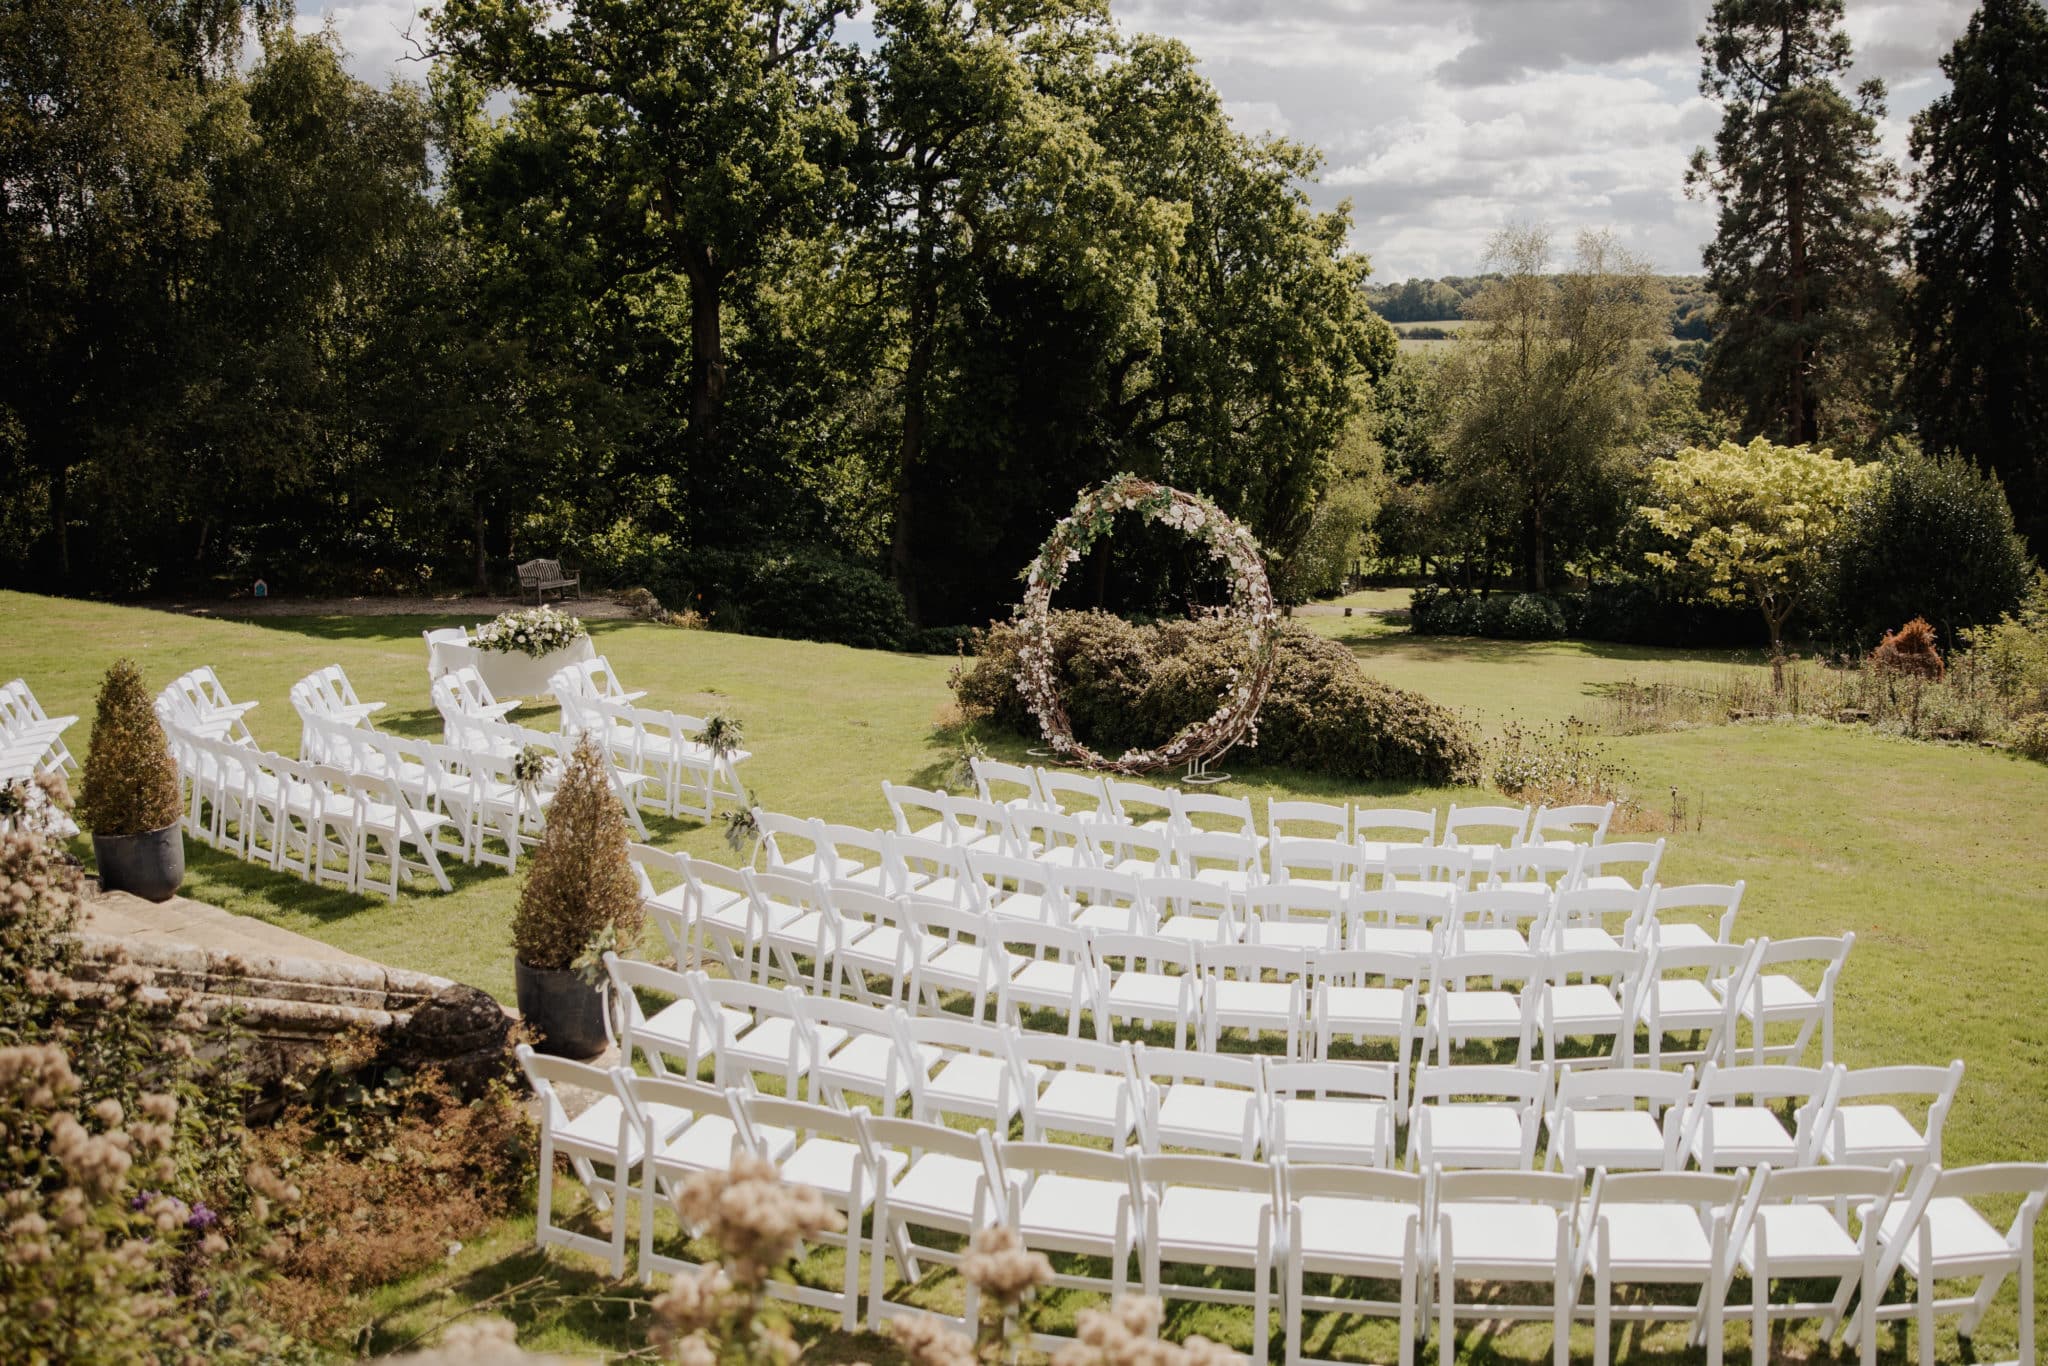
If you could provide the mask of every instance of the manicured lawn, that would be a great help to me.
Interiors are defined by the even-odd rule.
[[[2048,1157],[2048,1028],[2038,1007],[2048,975],[2048,767],[1973,748],[1915,744],[1825,725],[1757,724],[1608,740],[1607,750],[1634,773],[1643,805],[1662,813],[1675,787],[1688,804],[1687,829],[1671,833],[1665,881],[1748,881],[1740,930],[1773,938],[1854,930],[1859,938],[1842,983],[1836,1057],[1853,1066],[1966,1059],[1969,1070],[1945,1137],[1950,1164]],[[765,807],[872,825],[886,819],[879,782],[940,783],[958,743],[941,722],[950,660],[604,622],[592,630],[629,685],[651,690],[650,703],[698,711],[722,701],[745,719],[753,759],[742,771]],[[0,593],[0,676],[26,675],[47,707],[88,716],[99,673],[118,654],[134,655],[153,688],[199,662],[213,664],[234,696],[263,702],[250,721],[262,743],[297,752],[289,684],[317,666],[341,662],[363,696],[390,702],[379,723],[412,735],[439,729],[427,699],[421,628],[449,623],[421,617],[216,621]],[[193,847],[188,893],[395,964],[448,974],[509,997],[512,881],[500,874],[456,869],[454,894],[404,896],[395,905],[312,888]],[[1663,670],[1693,676],[1745,665],[1726,655],[1583,645],[1416,638],[1387,632],[1377,618],[1311,617],[1311,627],[1353,645],[1371,673],[1468,712],[1482,729],[1596,714],[1599,685]],[[373,1346],[390,1347],[443,1318],[450,1308],[541,1273],[564,1290],[590,1284],[581,1261],[548,1265],[531,1253],[530,1225],[515,1222],[465,1251],[447,1268],[370,1296],[365,1311],[389,1315]],[[628,1350],[645,1340],[625,1305],[546,1301],[518,1310],[538,1348]],[[1335,794],[1441,803],[1473,794],[1389,785],[1360,786],[1243,765],[1224,791],[1254,795]],[[1539,1360],[1547,1351],[1547,1329],[1483,1334],[1469,1358]],[[2015,1288],[2009,1284],[1976,1342],[1977,1356],[2013,1353]],[[727,859],[718,831],[686,821],[661,824],[657,843]],[[1338,1353],[1387,1359],[1390,1334],[1339,1324]],[[1675,1331],[1625,1339],[1622,1359],[1683,1359]],[[819,1348],[827,1358],[888,1356],[880,1342],[832,1339]],[[1202,1314],[1174,1320],[1175,1330],[1229,1335],[1235,1321]],[[1961,1360],[1950,1319],[1941,1330],[1943,1360]],[[1021,755],[1021,739],[986,736],[996,753]],[[1730,1328],[1730,1359],[1748,1354],[1746,1329]],[[1785,1340],[1780,1352],[1810,1354],[1811,1332]],[[1905,1339],[1886,1333],[1886,1357],[1900,1360]],[[86,722],[68,737],[83,755]]]

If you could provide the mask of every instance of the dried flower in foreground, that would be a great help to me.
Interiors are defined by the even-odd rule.
[[[756,1157],[737,1157],[728,1172],[703,1172],[692,1176],[683,1186],[677,1204],[684,1223],[715,1243],[724,1253],[726,1271],[734,1282],[747,1287],[760,1285],[775,1268],[787,1263],[802,1244],[845,1227],[845,1219],[813,1189],[782,1183],[772,1162]]]
[[[1026,1249],[1019,1234],[1009,1227],[993,1227],[976,1232],[961,1265],[962,1275],[984,1294],[1008,1311],[1013,1311],[1040,1288],[1052,1284],[1053,1272],[1050,1262],[1043,1254]]]
[[[1138,1296],[1119,1296],[1108,1310],[1082,1310],[1078,1316],[1076,1340],[1058,1349],[1051,1358],[1052,1366],[1219,1366],[1237,1359],[1235,1354],[1205,1338],[1193,1335],[1180,1345],[1160,1340],[1157,1335],[1165,1310],[1160,1300]]]
[[[976,1344],[938,1319],[922,1316],[892,1318],[886,1325],[887,1331],[913,1366],[978,1366]]]

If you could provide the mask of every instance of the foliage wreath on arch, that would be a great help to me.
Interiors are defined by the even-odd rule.
[[[1208,499],[1123,472],[1081,495],[1072,513],[1058,523],[1022,575],[1027,585],[1019,615],[1020,643],[1017,684],[1050,747],[1061,757],[1094,769],[1135,775],[1219,756],[1241,740],[1257,745],[1256,717],[1270,684],[1276,654],[1273,630],[1278,615],[1259,544],[1249,531]],[[1059,696],[1054,664],[1050,604],[1067,571],[1110,532],[1116,514],[1127,511],[1182,531],[1206,545],[1211,558],[1226,562],[1231,588],[1229,611],[1243,625],[1250,654],[1249,668],[1232,673],[1218,710],[1205,721],[1186,727],[1156,750],[1129,749],[1113,760],[1098,753],[1074,737],[1071,720]]]

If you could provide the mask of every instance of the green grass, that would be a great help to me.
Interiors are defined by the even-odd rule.
[[[1761,936],[1857,932],[1837,1011],[1837,1058],[1853,1066],[1965,1059],[1969,1068],[1944,1144],[1950,1164],[2048,1157],[2048,1027],[2038,1009],[2048,969],[2048,859],[2041,838],[2048,809],[2048,768],[1986,750],[1895,741],[1850,727],[1748,724],[1607,740],[1608,752],[1632,771],[1645,806],[1660,812],[1675,787],[1700,825],[1672,835],[1666,881],[1747,880],[1741,932]],[[870,825],[885,819],[881,780],[935,784],[950,763],[957,739],[938,727],[950,660],[604,622],[592,632],[631,686],[651,689],[650,703],[695,711],[722,700],[746,720],[753,759],[742,772],[764,806]],[[295,753],[297,729],[286,695],[291,682],[321,664],[342,663],[363,696],[390,702],[379,722],[410,734],[434,732],[419,630],[446,622],[416,617],[219,621],[0,593],[0,676],[25,675],[50,710],[88,714],[99,674],[118,654],[135,656],[153,689],[196,663],[212,663],[236,697],[261,700],[250,722],[262,742]],[[187,893],[398,965],[445,973],[509,997],[511,878],[459,869],[451,895],[405,895],[394,905],[312,888],[194,847]],[[1306,617],[1310,627],[1352,645],[1370,673],[1464,710],[1486,731],[1511,718],[1540,724],[1597,711],[1599,685],[1663,670],[1688,675],[1755,666],[1726,654],[1595,645],[1418,638],[1389,632],[1377,617]],[[513,1221],[466,1249],[450,1266],[364,1297],[365,1316],[384,1316],[375,1345],[391,1347],[462,1306],[539,1274],[554,1291],[515,1310],[534,1347],[627,1351],[645,1340],[627,1300],[582,1305],[560,1297],[598,1285],[580,1259],[541,1260],[531,1252],[530,1222]],[[1438,804],[1468,794],[1393,785],[1358,785],[1238,764],[1228,793],[1372,796]],[[1326,1321],[1311,1336],[1311,1350],[1385,1359],[1393,1344],[1376,1324]],[[1541,1360],[1547,1329],[1527,1326],[1495,1335],[1468,1328],[1467,1360]],[[657,843],[728,858],[717,831],[685,820],[659,826]],[[2013,1353],[2013,1285],[1978,1333],[1977,1355]],[[1686,1360],[1671,1330],[1625,1339],[1625,1359]],[[1202,1311],[1175,1318],[1175,1329],[1242,1337],[1241,1317]],[[887,1356],[883,1344],[829,1336],[817,1349],[825,1359]],[[1950,1319],[1941,1328],[1942,1360],[1963,1361]],[[1746,1329],[1730,1327],[1730,1359],[1748,1353]],[[997,753],[1021,755],[1022,740],[989,736]],[[1904,1359],[1905,1338],[1886,1332],[1886,1359]],[[1779,1350],[1810,1353],[1810,1330]],[[87,721],[68,737],[82,756]]]

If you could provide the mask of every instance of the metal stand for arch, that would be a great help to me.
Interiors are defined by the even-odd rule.
[[[1191,762],[1180,781],[1184,785],[1207,786],[1229,781],[1232,775],[1209,771],[1209,756],[1204,756]]]

